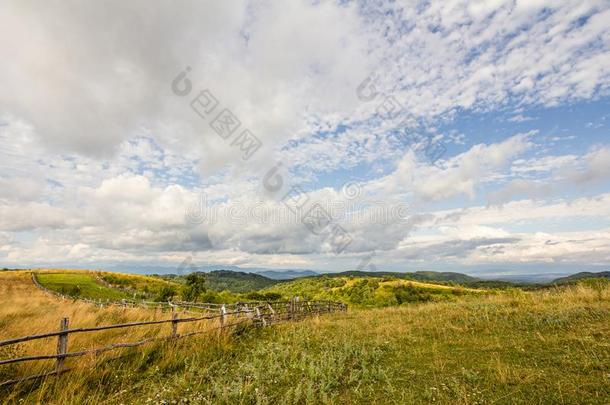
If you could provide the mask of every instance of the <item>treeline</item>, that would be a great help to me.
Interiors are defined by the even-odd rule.
[[[133,277],[122,274],[105,273],[100,277],[111,286],[133,294],[135,298],[147,299],[159,302],[164,302],[172,300],[180,300],[196,302],[219,303],[232,303],[244,301],[269,301],[281,299],[283,295],[272,292],[260,292],[256,290],[277,283],[264,277],[252,274],[226,271],[215,271],[211,273],[196,272],[184,276],[168,275],[155,275],[151,277]]]
[[[206,273],[202,272],[197,272],[186,275],[154,275],[165,280],[170,280],[177,283],[186,284],[189,276],[195,274],[200,278],[204,280],[208,289],[216,292],[229,291],[235,293],[245,293],[260,290],[276,284],[280,282],[258,274],[225,270],[217,270]]]

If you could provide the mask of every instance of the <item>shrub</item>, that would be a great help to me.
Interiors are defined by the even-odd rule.
[[[155,298],[155,301],[159,302],[163,302],[171,300],[176,294],[177,293],[175,288],[170,286],[163,286],[160,290]]]

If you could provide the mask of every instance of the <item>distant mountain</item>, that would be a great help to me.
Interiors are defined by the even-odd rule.
[[[445,281],[459,283],[468,283],[478,281],[478,279],[474,277],[465,274],[453,272],[445,272],[423,271],[418,271],[406,274],[412,274],[414,278],[418,280],[441,281]]]
[[[564,284],[574,282],[579,280],[595,278],[610,278],[610,271],[606,271],[600,272],[595,273],[591,272],[582,272],[570,275],[570,276],[558,278],[552,281],[553,284]]]
[[[255,273],[274,280],[287,280],[305,277],[315,276],[320,275],[316,272],[311,270],[260,270],[255,272]]]
[[[234,270],[228,269],[195,272],[205,279],[207,287],[214,291],[221,291],[226,290],[236,293],[242,293],[261,290],[279,283],[297,279],[314,278],[322,276],[331,277],[389,277],[417,281],[461,284],[466,285],[480,282],[481,280],[464,274],[451,272],[420,271],[407,273],[395,272],[373,272],[355,271],[321,274],[311,270],[281,270],[259,269],[251,272]],[[160,277],[184,283],[186,275],[165,274]]]
[[[327,276],[334,277],[332,276],[341,277],[349,276],[358,277],[392,277],[417,281],[451,282],[461,284],[466,284],[479,281],[479,279],[461,273],[449,272],[421,271],[411,272],[376,272],[354,271],[348,271],[344,272],[324,274]]]
[[[182,268],[178,265],[173,266],[165,265],[147,265],[129,264],[111,265],[104,267],[104,270],[111,271],[124,272],[140,274],[159,274],[157,275],[185,274],[194,272],[207,273],[218,271],[228,271],[254,274],[258,274],[271,279],[278,280],[285,280],[318,275],[319,273],[315,271],[306,269],[275,269],[259,267],[241,267],[234,265],[201,264],[197,263],[193,263],[193,265],[186,268]]]
[[[485,275],[480,277],[481,279],[486,280],[500,281],[512,283],[520,283],[539,284],[543,284],[551,282],[557,278],[566,276],[570,273],[528,273],[526,274],[505,274]]]

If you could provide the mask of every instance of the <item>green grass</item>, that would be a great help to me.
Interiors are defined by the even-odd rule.
[[[127,299],[132,298],[127,294],[119,290],[107,287],[99,283],[96,279],[94,274],[65,272],[57,273],[52,273],[40,272],[36,274],[37,279],[42,286],[59,293],[73,297],[78,297],[91,299],[114,300]]]
[[[464,295],[485,293],[485,290],[478,290],[452,285],[444,285],[428,282],[423,282],[398,278],[391,276],[376,277],[368,276],[363,277],[349,276],[344,277],[328,276],[318,276],[299,279],[280,283],[262,290],[261,293],[277,293],[287,298],[297,296],[307,299],[341,301],[357,307],[384,307],[411,304],[417,302],[424,302],[454,300]]]
[[[245,293],[257,291],[278,283],[279,281],[268,278],[258,274],[234,271],[222,270],[215,270],[208,273],[202,272],[194,273],[199,277],[204,278],[207,289],[218,292],[228,291],[232,293]],[[163,275],[158,277],[184,284],[187,276],[171,275]]]
[[[176,282],[148,276],[118,273],[102,272],[99,274],[100,278],[113,287],[136,299],[149,300],[154,300],[161,297],[164,291],[168,289],[177,293],[181,290],[182,285]]]
[[[610,396],[610,304],[608,297],[598,300],[594,293],[582,290],[582,294],[562,293],[479,298],[453,303],[437,303],[409,307],[362,311],[263,330],[238,341],[235,346],[218,352],[206,353],[201,357],[178,359],[185,362],[179,373],[152,378],[151,384],[130,399],[160,396],[169,401],[186,397],[199,398],[208,403],[424,403],[608,403]]]
[[[28,401],[49,401],[59,395],[64,403],[95,402],[113,403],[294,404],[405,404],[416,403],[467,404],[529,404],[533,403],[608,404],[610,397],[610,285],[591,284],[539,292],[512,291],[494,295],[471,295],[457,300],[369,310],[359,310],[244,332],[225,341],[188,339],[173,344],[149,347],[116,361],[103,363],[91,371],[49,380],[42,388],[19,396]]]
[[[341,301],[357,307],[368,308],[404,305],[420,302],[455,300],[464,295],[479,294],[486,290],[477,290],[460,286],[408,280],[387,275],[378,277],[366,276],[362,277],[350,276],[319,276],[280,282],[266,279],[262,276],[236,272],[220,271],[209,273],[196,273],[183,277],[162,277],[105,272],[67,271],[58,270],[46,272],[39,272],[39,281],[48,288],[70,296],[94,299],[130,299],[155,301],[180,300],[217,303],[231,303],[243,301],[287,300],[297,296],[305,299]],[[187,282],[192,276],[203,281],[203,288],[193,295]]]
[[[40,284],[53,291],[76,298],[101,299],[115,300],[126,299],[144,300],[165,302],[169,300],[196,300],[200,302],[223,303],[232,303],[240,301],[248,301],[262,299],[269,299],[268,296],[251,296],[252,293],[239,294],[224,290],[219,292],[208,289],[196,297],[185,297],[186,285],[175,281],[149,276],[118,273],[59,270],[36,272]],[[97,279],[98,275],[103,282]]]

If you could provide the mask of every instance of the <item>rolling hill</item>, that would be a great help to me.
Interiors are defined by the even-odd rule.
[[[191,273],[203,279],[207,289],[218,292],[227,291],[234,293],[244,293],[261,290],[262,289],[278,283],[279,281],[269,278],[259,274],[228,270],[216,270],[209,272],[199,272]],[[162,275],[161,278],[182,284],[186,282],[186,276],[172,275]]]
[[[486,290],[400,278],[396,277],[391,272],[383,276],[364,275],[360,272],[348,272],[344,273],[305,278],[279,283],[260,291],[264,293],[275,293],[285,297],[292,297],[297,296],[303,299],[326,300],[335,300],[361,307],[385,307],[420,302],[453,300],[460,296],[484,293]]]
[[[316,276],[320,274],[316,272],[311,270],[256,270],[255,273],[274,280],[287,280],[305,277]]]
[[[479,281],[479,279],[460,273],[450,272],[421,271],[411,272],[384,272],[344,271],[346,272],[332,273],[326,273],[325,276],[332,277],[390,277],[418,281],[445,282],[449,283],[466,284]]]
[[[582,272],[570,275],[570,276],[558,278],[553,280],[551,284],[560,284],[573,283],[582,280],[586,279],[605,278],[610,278],[610,271],[605,271],[603,272],[598,272],[594,273],[590,272]]]
[[[360,309],[351,307],[349,311],[258,329],[243,329],[233,334],[191,337],[170,342],[155,342],[140,348],[127,348],[119,353],[95,356],[84,362],[68,359],[68,365],[79,371],[37,381],[0,388],[0,398],[6,403],[78,404],[83,403],[189,404],[284,403],[306,404],[395,403],[483,404],[492,403],[578,403],[605,404],[610,396],[608,377],[610,370],[610,283],[582,283],[533,292],[501,291],[496,294],[472,294],[456,296],[451,300],[377,309]],[[0,340],[56,329],[59,320],[67,315],[72,326],[89,326],[167,318],[167,313],[138,309],[104,308],[80,301],[62,300],[44,293],[35,287],[28,272],[0,272],[1,319]],[[73,350],[104,344],[137,340],[169,333],[167,325],[80,336],[68,343]],[[3,378],[43,371],[54,365],[49,363],[36,370],[28,362],[0,369]],[[341,278],[321,277],[331,290],[349,287]],[[15,353],[0,350],[0,359],[30,354],[27,344]],[[54,350],[55,341],[49,341],[35,351]],[[384,282],[395,286],[409,281],[389,278]],[[350,282],[368,285],[371,279],[355,278]],[[429,283],[412,281],[414,286],[429,288]]]

